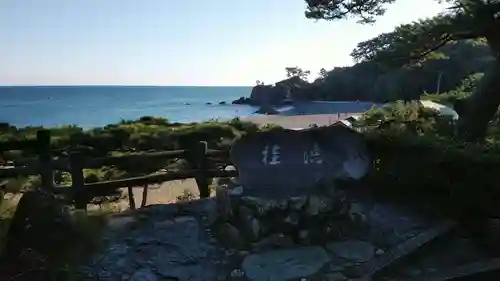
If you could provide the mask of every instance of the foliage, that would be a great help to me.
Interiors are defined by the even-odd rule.
[[[358,1],[345,1],[317,0],[306,0],[307,6],[306,17],[316,19],[336,20],[348,18],[349,16],[359,17],[359,22],[364,23],[373,23],[375,17],[384,14],[385,10],[384,5],[395,2],[395,0],[386,0],[372,1],[368,0]]]
[[[337,67],[327,72],[326,76],[312,83],[316,86],[311,94],[320,99],[333,100],[351,100],[394,101],[400,99],[419,99],[423,92],[435,93],[439,81],[440,87],[440,92],[447,92],[456,88],[462,80],[473,74],[479,74],[485,72],[494,60],[488,46],[480,40],[463,40],[449,43],[440,49],[440,55],[429,56],[410,67],[395,67],[388,64],[392,61],[381,63],[380,59],[376,60],[363,59],[358,63],[350,67]],[[379,40],[385,35],[381,35],[375,38],[359,44],[353,52],[353,56],[364,54],[371,56],[373,50],[377,50],[378,46],[387,46],[382,42],[370,42]]]
[[[417,59],[430,53],[450,41],[456,40],[486,37],[492,36],[498,26],[498,12],[500,12],[500,2],[487,0],[444,0],[452,5],[447,11],[433,18],[399,26],[394,33],[383,35],[389,42],[384,43],[384,48],[375,51],[375,57],[380,53],[390,52],[396,54],[395,58],[400,59],[402,53],[398,51],[403,48],[407,59]],[[358,18],[360,23],[373,23],[376,16],[384,15],[387,5],[396,2],[394,0],[359,1],[343,0],[338,1],[324,0],[306,0],[307,6],[306,17],[314,19],[333,20],[345,19],[351,17]]]
[[[461,80],[473,73],[485,72],[494,60],[488,42],[493,42],[492,36],[498,36],[493,32],[499,23],[494,14],[500,10],[499,4],[482,1],[457,1],[448,1],[452,4],[449,10],[432,18],[424,19],[398,26],[393,31],[381,34],[371,39],[359,43],[350,55],[359,63],[351,67],[337,67],[328,72],[326,79],[317,79],[318,89],[325,92],[325,98],[331,100],[377,100],[382,101],[412,98],[416,99],[424,92],[435,92],[437,77],[442,74],[441,91],[446,92],[456,87]],[[334,20],[356,17],[363,23],[374,21],[376,15],[382,15],[387,5],[395,1],[350,1],[306,0],[307,6],[306,17],[315,19]],[[363,82],[356,78],[363,76]]]
[[[434,94],[428,93],[424,93],[422,98],[449,105],[455,104],[457,100],[462,100],[471,95],[473,90],[479,83],[484,74],[482,73],[475,73],[468,76],[454,89],[444,93]]]
[[[294,77],[298,77],[303,80],[307,80],[308,76],[310,75],[310,71],[308,70],[304,70],[300,68],[295,66],[296,67],[286,67],[285,70],[288,78]]]
[[[66,157],[73,151],[83,151],[86,156],[95,157],[117,156],[135,153],[182,149],[190,148],[200,141],[207,141],[209,149],[218,149],[227,150],[236,139],[245,134],[262,130],[256,125],[236,118],[226,122],[218,122],[214,121],[201,123],[183,124],[169,123],[166,119],[145,116],[135,121],[125,121],[85,131],[75,126],[67,126],[55,128],[50,128],[53,139],[52,148],[56,157]],[[173,170],[185,170],[189,165],[184,159],[156,160],[145,159],[140,161],[126,161],[116,165],[103,167],[96,169],[84,169],[84,182],[89,183],[126,178],[151,174],[162,169]],[[6,132],[0,135],[0,140],[17,140],[35,138],[37,128],[33,127],[20,128],[10,127]],[[19,191],[23,189],[31,189],[40,185],[39,177],[10,179],[7,188],[11,191]],[[21,162],[25,159],[37,157],[35,152],[25,151],[6,152],[1,157],[7,161]],[[103,194],[94,198],[91,203],[100,205],[105,202],[114,201],[123,198],[120,191]],[[62,185],[71,185],[71,176],[65,172],[56,171],[56,183]]]
[[[500,104],[500,99],[497,93],[500,88],[500,28],[500,3],[496,0],[446,0],[450,5],[447,11],[429,19],[425,19],[398,26],[393,32],[383,34],[373,39],[360,43],[353,53],[354,58],[382,65],[390,69],[405,66],[401,71],[407,68],[419,67],[422,62],[430,58],[443,60],[446,56],[439,51],[443,46],[455,41],[468,39],[485,42],[490,49],[493,58],[481,83],[470,97],[460,103],[460,116],[456,132],[464,140],[473,141],[484,138],[487,131],[488,124],[497,111]],[[373,22],[375,16],[383,15],[385,11],[385,5],[396,1],[390,0],[357,1],[345,0],[332,1],[328,0],[306,0],[307,6],[306,16],[311,18],[329,20],[346,18],[352,16],[360,19],[361,23]],[[406,101],[415,97],[405,97]]]
[[[498,183],[500,179],[496,171],[500,161],[500,135],[498,129],[490,131],[490,138],[480,143],[465,143],[453,137],[454,121],[432,110],[423,108],[416,103],[406,104],[400,102],[383,108],[373,109],[354,124],[360,128],[365,128],[364,135],[368,142],[369,151],[374,161],[374,168],[360,184],[371,187],[377,194],[397,197],[397,199],[410,204],[429,205],[444,213],[458,217],[465,214],[486,216],[499,214],[497,207],[500,200],[500,187]],[[492,128],[496,128],[498,124],[491,124]]]
[[[401,102],[397,102],[381,108],[373,108],[366,113],[359,119],[353,123],[353,126],[363,128],[365,132],[373,132],[373,131],[393,134],[395,135],[418,136],[424,135],[445,136],[452,136],[455,124],[453,119],[447,116],[440,115],[437,111],[424,107],[417,102],[407,103]]]

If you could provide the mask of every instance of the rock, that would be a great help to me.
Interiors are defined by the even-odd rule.
[[[244,190],[242,186],[237,186],[229,190],[228,191],[229,195],[232,196],[238,196],[242,194]]]
[[[271,106],[267,105],[262,105],[258,110],[253,113],[260,114],[271,115],[275,115],[281,113],[275,109]]]
[[[323,187],[324,194],[329,197],[332,198],[336,197],[337,193],[337,188],[334,183],[328,183],[330,184],[325,184]]]
[[[212,216],[217,214],[217,203],[214,197],[207,198],[203,198],[189,201],[175,204],[166,204],[169,205],[178,205],[179,210],[178,213],[184,213],[200,215],[207,215]]]
[[[56,199],[54,195],[41,190],[25,192],[19,202],[15,213],[6,236],[4,255],[12,259],[16,258],[27,250],[33,251],[43,256],[50,261],[63,258],[68,248],[74,245],[75,241],[78,241],[79,233],[73,220],[67,208],[60,202]]]
[[[221,186],[216,188],[216,197],[215,195],[216,200],[217,208],[218,215],[224,220],[228,220],[231,215],[232,215],[231,208],[231,202],[228,189],[224,186]]]
[[[114,230],[119,231],[124,231],[128,228],[132,227],[136,222],[136,217],[132,216],[117,216],[109,219],[108,223],[108,227]]]
[[[348,213],[350,220],[358,224],[362,224],[366,222],[365,209],[364,211],[363,205],[355,202],[351,202],[350,205]]]
[[[233,269],[230,274],[230,277],[235,278],[242,277],[244,276],[244,272],[241,269],[237,268],[235,269]]]
[[[284,199],[280,200],[274,201],[273,207],[277,209],[278,210],[284,211],[285,210],[289,210],[290,205],[289,204],[288,199]]]
[[[261,197],[268,197],[273,196],[280,197],[301,196],[318,189],[319,185],[329,185],[335,178],[361,179],[369,170],[371,162],[366,152],[365,141],[359,133],[339,126],[330,126],[297,131],[295,130],[279,129],[246,135],[234,143],[231,149],[231,158],[238,169],[240,181],[245,188],[245,192],[252,192]]]
[[[253,105],[253,101],[249,98],[247,97],[241,97],[236,100],[232,101],[232,104],[246,104]]]
[[[318,272],[330,260],[326,252],[320,247],[301,247],[292,249],[268,251],[264,253],[254,254],[247,256],[242,263],[242,267],[248,280],[253,281],[286,281],[312,275]]]
[[[330,166],[324,172],[323,183],[329,183],[334,179],[351,179],[358,180],[367,174],[371,166],[371,162],[368,155],[365,141],[360,133],[347,127],[338,125],[334,125],[325,127],[312,128],[303,132],[313,134],[313,139],[317,142],[320,149],[321,158]]]
[[[158,217],[153,217],[141,222],[141,228],[134,229],[121,236],[117,237],[97,254],[88,264],[82,267],[79,271],[82,276],[81,280],[96,280],[119,281],[131,275],[131,280],[190,280],[211,281],[216,278],[217,268],[212,259],[220,260],[221,253],[209,245],[208,238],[204,233],[205,229],[201,227],[196,217],[185,215],[170,220],[166,223],[158,223]]]
[[[334,242],[327,245],[327,248],[337,256],[341,258],[349,260],[358,263],[362,263],[366,262],[370,260],[374,257],[375,251],[375,247],[371,244],[367,242],[363,241],[355,240],[348,240],[346,241],[338,242]]]
[[[299,223],[299,215],[298,217],[297,213],[293,212],[294,213],[290,213],[283,221],[285,223],[290,226],[297,226]]]
[[[298,236],[298,237],[300,244],[305,245],[309,245],[311,242],[311,234],[309,230],[303,229],[299,231]]]
[[[148,268],[144,268],[135,272],[132,276],[130,280],[133,281],[157,281],[158,279],[156,275]]]
[[[304,196],[314,190],[317,183],[323,176],[319,173],[325,166],[316,163],[310,164],[304,162],[304,154],[312,144],[311,137],[294,130],[277,129],[255,134],[249,134],[235,142],[231,149],[231,158],[238,169],[239,179],[245,190],[244,196],[249,196],[273,199],[284,199],[293,196]]]
[[[206,105],[212,105],[212,103],[211,102],[207,102]]]
[[[237,252],[236,250],[232,249],[228,249],[226,250],[225,251],[225,255],[228,256],[232,256],[236,254]]]
[[[273,105],[290,104],[295,99],[304,100],[319,99],[319,96],[314,95],[319,91],[311,89],[312,85],[298,77],[294,76],[278,82],[273,85],[265,85],[260,83],[253,88],[249,98],[242,97],[234,101],[233,104],[243,104],[256,105],[269,104]]]
[[[277,248],[281,248],[292,247],[294,244],[291,238],[287,236],[275,234],[273,234],[269,236],[264,238],[259,241],[252,244],[252,249],[255,251],[262,251],[266,249]]]
[[[217,235],[219,239],[218,240],[225,245],[234,248],[239,249],[243,248],[245,244],[240,232],[237,228],[232,225],[228,223],[224,223],[219,227]]]
[[[278,105],[283,103],[287,96],[289,92],[287,88],[282,86],[264,85],[258,85],[253,88],[251,93],[250,98],[253,104],[262,105]]]
[[[219,105],[225,105],[226,103],[226,101],[223,101],[219,102]]]
[[[314,216],[319,214],[320,206],[320,202],[318,198],[319,197],[312,195],[314,196],[309,196],[308,201],[306,207],[306,211],[307,215],[312,216]]]
[[[296,196],[298,197],[293,197],[289,198],[289,206],[290,210],[295,211],[299,211],[303,209],[307,202],[307,197],[305,196]]]
[[[348,278],[341,273],[337,272],[333,273],[329,273],[323,276],[322,281],[341,281],[348,280]]]
[[[238,177],[232,177],[234,178],[230,178],[230,179],[233,184],[233,185],[238,186],[242,185],[241,184]],[[233,167],[235,170],[234,166],[230,166]]]
[[[236,168],[232,165],[228,165],[223,169],[226,171],[236,171]],[[229,179],[231,180],[234,178]]]
[[[252,242],[258,239],[260,234],[261,230],[260,222],[255,218],[253,217],[252,212],[250,209],[245,206],[240,206],[239,211],[239,221],[241,224],[241,229],[243,236],[247,239]]]
[[[336,264],[331,264],[328,269],[328,271],[332,273],[341,271],[345,268],[342,266],[340,266]]]
[[[255,211],[255,215],[260,216],[262,216],[267,213],[267,212],[270,208],[272,204],[269,200],[263,198],[246,196],[247,197],[242,197],[241,200],[242,205],[247,207]]]
[[[238,255],[242,257],[245,257],[249,255],[251,253],[248,251],[244,251],[244,250],[242,251],[238,251]]]
[[[500,242],[498,238],[499,236],[500,238],[500,219],[489,219],[488,222],[488,226],[487,230],[483,244],[489,248],[490,249],[497,252],[500,251]]]
[[[318,196],[318,209],[320,213],[324,213],[332,211],[334,208],[334,201],[324,196]]]
[[[414,267],[406,267],[402,269],[401,268],[401,272],[406,275],[410,277],[418,277],[423,272],[419,269]]]
[[[152,216],[166,218],[172,218],[178,214],[180,210],[180,204],[157,204],[153,205],[149,205],[136,211],[138,213],[143,217],[148,218]]]

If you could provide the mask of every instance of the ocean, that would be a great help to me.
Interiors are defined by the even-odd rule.
[[[165,117],[172,122],[199,122],[214,119],[224,120],[251,115],[258,109],[247,105],[231,105],[232,101],[242,96],[249,96],[251,91],[252,87],[202,87],[180,86],[12,86],[0,87],[0,122],[6,122],[19,127],[26,126],[39,126],[52,127],[72,124],[86,129],[119,122],[121,120],[133,120],[145,116]],[[224,100],[227,104],[219,105]]]

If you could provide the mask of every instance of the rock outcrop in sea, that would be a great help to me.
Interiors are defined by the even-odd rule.
[[[307,100],[309,95],[307,95],[312,85],[298,77],[292,77],[273,84],[265,85],[257,85],[253,87],[250,97],[242,97],[234,101],[233,104],[246,104],[258,106],[267,105],[274,106],[279,105],[283,105],[292,100]]]

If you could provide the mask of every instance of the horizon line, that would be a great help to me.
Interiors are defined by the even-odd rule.
[[[161,85],[149,84],[151,85],[143,84],[0,84],[0,87],[252,87],[256,85],[195,85],[197,84],[191,85]]]

